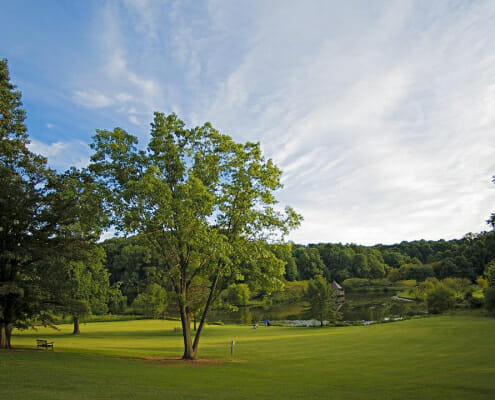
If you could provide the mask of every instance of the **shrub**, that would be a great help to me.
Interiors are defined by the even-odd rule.
[[[488,281],[482,277],[481,276],[476,279],[476,281],[477,285],[484,289],[488,287]]]
[[[471,308],[481,308],[485,303],[485,301],[483,297],[479,297],[472,294],[469,297],[468,295],[467,300]]]
[[[454,307],[455,303],[455,293],[452,289],[441,283],[439,283],[432,289],[428,291],[426,296],[428,311],[434,314],[438,314],[443,312]]]

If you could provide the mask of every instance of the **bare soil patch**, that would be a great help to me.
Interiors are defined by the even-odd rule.
[[[147,363],[157,364],[162,365],[171,365],[180,366],[184,365],[199,366],[209,366],[220,365],[225,362],[221,360],[207,359],[187,360],[184,360],[180,357],[146,357],[143,361]]]

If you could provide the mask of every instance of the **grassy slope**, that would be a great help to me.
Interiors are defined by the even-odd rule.
[[[72,399],[99,398],[174,399],[250,399],[254,398],[289,399],[307,398],[318,399],[490,399],[495,397],[495,337],[495,319],[462,317],[437,317],[370,326],[323,329],[270,327],[253,330],[245,326],[208,326],[200,350],[200,357],[225,361],[217,364],[205,365],[177,362],[165,364],[141,360],[147,356],[167,357],[181,355],[181,336],[172,330],[179,323],[168,321],[136,321],[82,324],[83,335],[76,337],[70,336],[70,325],[61,326],[62,331],[43,330],[15,335],[13,343],[22,349],[15,352],[0,352],[0,398]],[[56,352],[23,350],[22,347],[32,347],[38,337],[55,340]],[[233,338],[237,341],[235,360],[230,362],[230,342]]]

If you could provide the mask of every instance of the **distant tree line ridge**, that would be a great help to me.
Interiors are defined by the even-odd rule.
[[[423,281],[429,277],[435,277],[441,279],[448,277],[468,278],[473,281],[483,273],[488,264],[495,259],[495,231],[476,234],[467,234],[462,239],[432,241],[420,240],[390,245],[363,246],[354,244],[339,244],[325,243],[304,245],[293,245],[291,259],[287,261],[286,270],[286,279],[290,281],[311,279],[321,274],[329,281],[335,280],[342,282],[350,278],[379,279],[386,278],[391,281],[414,279],[418,281]]]

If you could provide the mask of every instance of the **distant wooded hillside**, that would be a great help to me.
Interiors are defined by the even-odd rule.
[[[391,245],[377,245],[369,247],[352,244],[333,244],[329,243],[311,244],[306,246],[294,245],[292,251],[294,262],[287,264],[286,276],[288,280],[310,279],[318,274],[322,274],[329,280],[343,281],[349,278],[359,278],[376,279],[387,278],[392,281],[407,279],[424,280],[429,277],[435,277],[441,279],[448,277],[461,277],[473,280],[482,275],[486,265],[495,259],[495,232],[484,232],[479,234],[468,234],[463,239],[430,241],[421,240]]]

